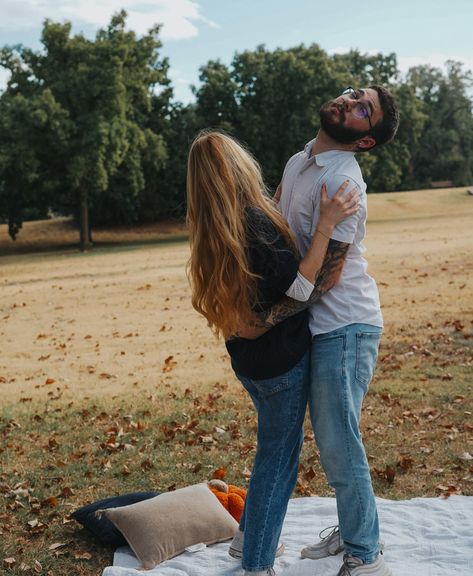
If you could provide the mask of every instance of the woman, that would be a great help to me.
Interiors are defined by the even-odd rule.
[[[308,300],[324,258],[330,236],[336,224],[357,210],[358,202],[355,190],[344,196],[345,184],[332,199],[328,199],[326,189],[322,191],[319,222],[307,255],[300,261],[290,229],[267,193],[257,162],[236,140],[220,132],[204,131],[196,137],[189,151],[187,182],[188,207],[187,216],[190,233],[191,254],[188,271],[192,289],[192,304],[207,320],[215,335],[223,335],[236,375],[250,395],[258,414],[257,451],[239,530],[230,547],[230,555],[241,558],[245,572],[253,575],[272,574],[279,538],[289,498],[296,484],[309,384],[309,350],[311,339],[306,311],[301,312],[279,324],[254,341],[235,337],[239,327],[251,321],[253,313],[269,308],[285,295],[304,301]]]

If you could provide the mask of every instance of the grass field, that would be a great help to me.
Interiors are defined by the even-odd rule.
[[[7,239],[4,225],[0,230],[1,339],[0,372],[1,409],[0,414],[0,569],[9,574],[96,575],[111,562],[113,551],[100,546],[68,516],[72,509],[102,497],[139,490],[167,490],[206,480],[219,468],[225,468],[225,479],[240,486],[246,485],[255,451],[255,414],[232,373],[223,343],[213,339],[204,321],[192,310],[185,269],[189,249],[182,237],[186,230],[178,225],[96,232],[97,248],[84,255],[73,249],[76,233],[67,222],[26,223],[16,246]],[[369,197],[370,214],[367,242],[370,272],[378,281],[386,325],[377,372],[363,409],[363,432],[377,495],[396,499],[457,493],[473,495],[473,421],[472,417],[473,315],[473,199],[463,188],[374,195]],[[309,425],[307,429],[296,495],[332,495],[323,477]]]

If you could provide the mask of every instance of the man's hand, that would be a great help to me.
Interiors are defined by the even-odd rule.
[[[252,340],[261,336],[274,326],[286,319],[308,308],[318,300],[322,295],[326,293],[337,283],[340,278],[350,244],[341,242],[331,239],[327,251],[322,267],[318,273],[313,292],[306,302],[297,301],[285,296],[270,309],[258,314],[254,314],[252,319],[247,323],[240,326],[237,332],[233,337],[239,337]]]
[[[259,318],[258,326],[270,328],[303,310],[308,308],[318,300],[334,286],[339,281],[350,244],[341,242],[331,239],[327,251],[322,267],[317,275],[313,292],[307,301],[303,302],[297,301],[285,296],[268,310],[258,314]]]

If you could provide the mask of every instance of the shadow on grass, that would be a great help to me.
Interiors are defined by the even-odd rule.
[[[172,245],[188,241],[188,234],[177,234],[159,238],[117,241],[94,241],[92,247],[83,252],[80,251],[78,243],[39,244],[19,246],[15,246],[5,251],[0,246],[0,259],[6,263],[9,259],[13,259],[19,256],[35,256],[40,257],[44,255],[59,255],[78,256],[100,254],[111,252],[113,253],[134,250],[144,247],[150,247],[164,245]]]

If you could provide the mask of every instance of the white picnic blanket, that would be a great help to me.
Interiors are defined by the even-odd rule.
[[[454,495],[447,499],[439,498],[417,498],[410,500],[396,501],[377,498],[381,529],[381,536],[385,541],[385,559],[391,568],[394,576],[473,576],[473,497]],[[300,558],[300,547],[317,540],[318,533],[324,528],[337,523],[335,498],[311,497],[290,499],[281,539],[286,546],[284,555],[276,560],[275,569],[279,576],[335,576],[342,562],[342,555],[315,561]],[[241,563],[228,555],[229,542],[207,546],[198,552],[186,552],[157,566],[152,570],[145,572],[147,576],[242,576]],[[129,547],[117,549],[114,556],[114,565],[105,568],[102,576],[143,576],[143,571],[138,571],[139,563]]]

